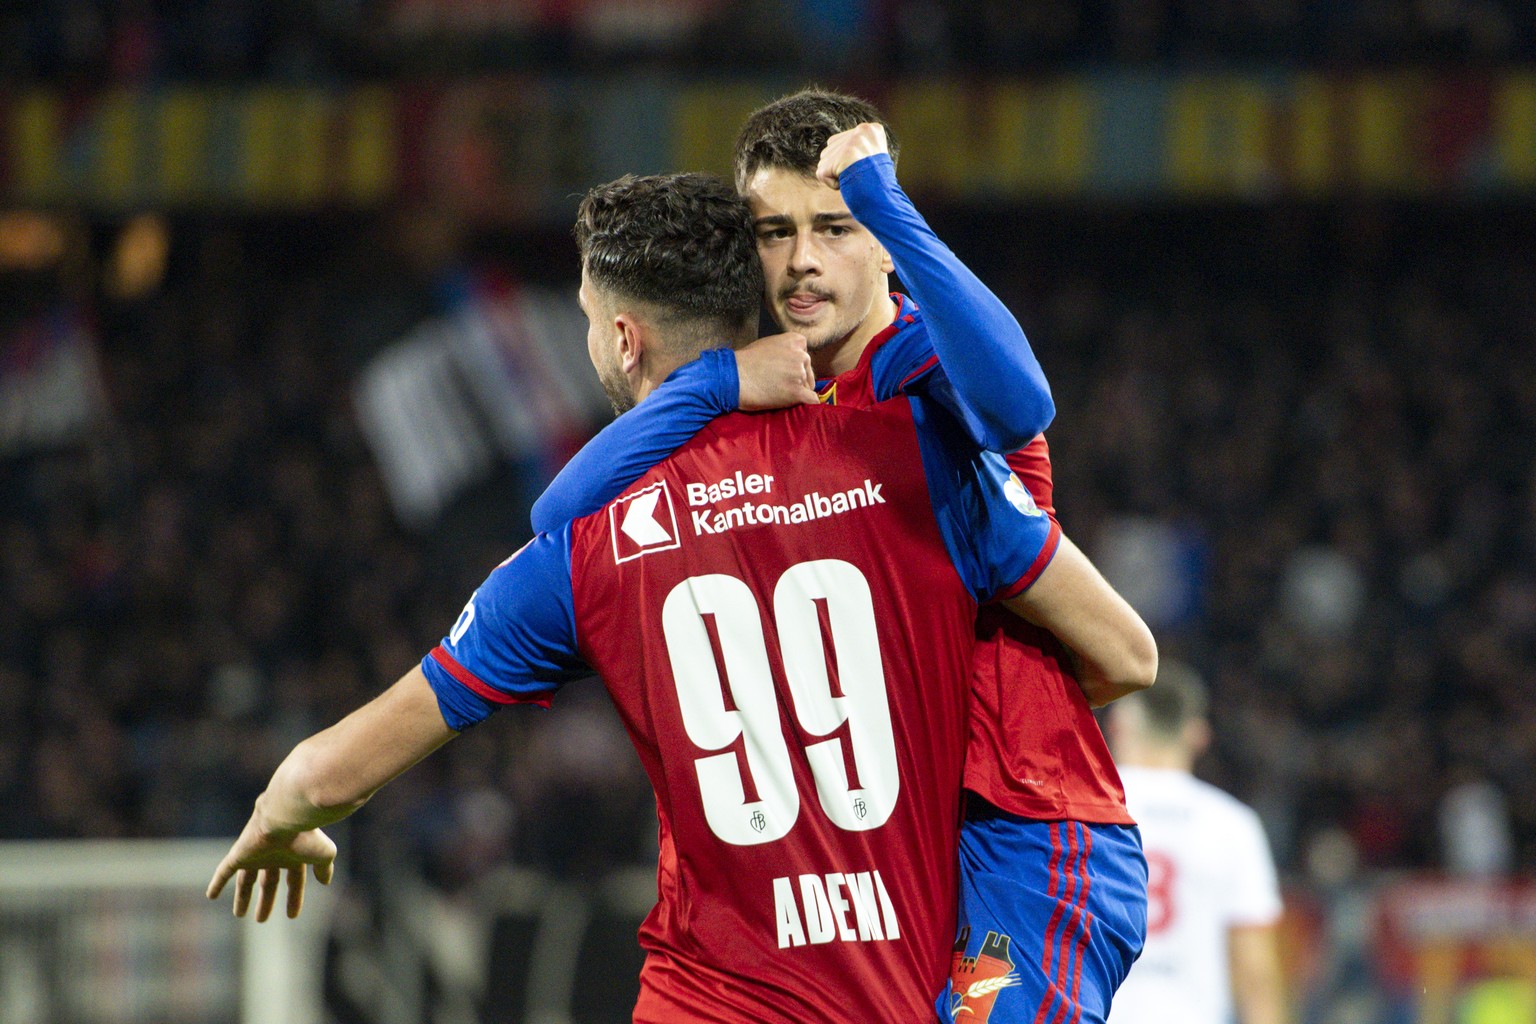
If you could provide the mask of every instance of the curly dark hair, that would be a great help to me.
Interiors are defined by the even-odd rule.
[[[664,343],[680,352],[748,339],[757,322],[763,294],[763,280],[749,208],[727,182],[710,174],[684,173],[638,177],[629,175],[591,189],[581,202],[573,231],[588,280],[607,291],[651,305],[660,316],[665,333]]]
[[[885,127],[889,151],[893,161],[897,158],[898,144],[893,130],[871,103],[857,97],[812,86],[776,100],[760,108],[749,116],[737,137],[734,154],[734,172],[737,188],[743,190],[751,176],[763,167],[788,169],[813,176],[826,141],[831,135],[851,129],[864,122],[876,123]]]

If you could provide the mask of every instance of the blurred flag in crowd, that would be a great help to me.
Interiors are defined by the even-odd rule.
[[[0,334],[0,456],[15,455],[75,442],[104,420],[106,411],[105,393],[92,330],[84,314],[67,305],[59,305],[7,326]]]
[[[470,281],[449,316],[425,322],[369,362],[356,383],[356,405],[362,428],[379,463],[395,513],[403,524],[416,529],[428,528],[458,493],[490,476],[503,463],[518,463],[545,482],[606,417],[609,405],[588,363],[585,343],[586,323],[569,289],[528,288],[484,274]]]

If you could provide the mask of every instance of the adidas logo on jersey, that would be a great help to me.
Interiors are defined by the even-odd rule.
[[[615,501],[609,506],[608,512],[615,562],[619,564],[644,555],[678,548],[681,543],[672,495],[665,481],[659,481]]]

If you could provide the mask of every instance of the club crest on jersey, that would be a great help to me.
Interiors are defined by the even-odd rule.
[[[611,503],[608,510],[615,562],[619,564],[644,555],[678,548],[681,543],[672,495],[665,481],[658,481]]]
[[[951,1014],[956,1024],[983,1024],[990,1018],[995,1002],[1002,991],[1022,983],[1013,966],[1010,935],[988,931],[976,956],[966,956],[970,935],[969,927],[961,929],[953,951],[951,975]]]

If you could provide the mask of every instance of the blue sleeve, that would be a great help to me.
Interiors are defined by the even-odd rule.
[[[1048,426],[1056,412],[1045,375],[1020,325],[1002,302],[953,253],[930,228],[898,185],[890,156],[879,154],[857,161],[840,174],[840,189],[852,215],[891,253],[898,276],[920,308],[934,348],[954,395],[935,395],[951,407],[978,445],[990,451],[1010,452],[1024,446]]]
[[[1059,544],[1060,530],[1056,523],[1036,506],[1029,492],[1001,455],[979,449],[944,408],[926,397],[915,396],[910,399],[931,500],[940,531],[958,572],[979,602],[1011,598],[1029,587],[1048,565]]]
[[[481,721],[502,706],[517,703],[547,705],[560,684],[590,674],[578,655],[570,565],[570,524],[557,531],[538,536],[490,574],[473,595],[445,639],[421,663],[448,725],[459,732]]]
[[[706,350],[699,358],[675,370],[650,396],[600,431],[566,465],[533,505],[531,517],[535,532],[546,532],[601,508],[662,459],[687,442],[716,416],[736,410],[739,400],[739,381],[734,353],[727,349]]]

